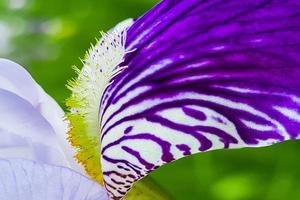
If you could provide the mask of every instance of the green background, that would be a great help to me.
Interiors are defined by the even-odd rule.
[[[123,20],[130,17],[136,18],[158,2],[154,0],[49,0],[0,0],[0,57],[6,57],[18,62],[27,68],[40,85],[63,106],[64,100],[70,93],[65,86],[67,80],[74,76],[72,65],[81,66],[79,58],[84,56],[85,52],[100,34],[100,30],[106,30]],[[183,159],[163,167],[150,175],[177,200],[279,200],[300,199],[300,142],[292,141],[266,148],[218,151],[200,154]]]

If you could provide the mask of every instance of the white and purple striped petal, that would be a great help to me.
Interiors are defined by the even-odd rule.
[[[102,98],[100,114],[102,167],[106,187],[113,199],[120,199],[125,195],[133,183],[164,164],[195,153],[218,149],[267,146],[286,140],[299,139],[300,133],[300,0],[256,0],[252,1],[216,0],[209,1],[201,0],[164,0],[132,25],[127,34],[127,55],[122,66],[128,66],[115,78],[113,83],[107,88]]]

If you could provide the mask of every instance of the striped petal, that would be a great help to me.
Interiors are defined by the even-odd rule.
[[[44,164],[37,163],[32,161],[20,159],[0,159],[0,199],[3,200],[108,200],[106,193],[98,184],[79,174],[67,168]]]
[[[205,1],[201,0],[164,0],[132,25],[127,34],[127,54],[123,65],[128,67],[123,70],[106,90],[102,98],[100,114],[102,167],[106,187],[113,199],[120,199],[125,195],[133,183],[164,164],[195,153],[218,149],[265,146],[300,137],[300,78],[300,0],[256,0],[252,1],[218,0]]]
[[[28,159],[32,159],[41,162],[69,167],[79,172],[84,173],[82,169],[73,158],[73,151],[67,140],[67,128],[68,124],[63,120],[64,116],[64,112],[52,98],[44,92],[42,88],[33,80],[28,72],[19,65],[11,61],[4,59],[0,59],[0,131],[1,137],[6,139],[1,140],[0,144],[0,158],[8,158],[12,157]]]

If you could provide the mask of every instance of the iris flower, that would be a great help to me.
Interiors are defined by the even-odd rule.
[[[109,199],[113,200],[126,199],[134,199],[133,194],[142,179],[152,171],[165,164],[196,153],[220,149],[269,146],[282,141],[300,139],[300,0],[247,0],[243,1],[227,0],[164,0],[143,16],[135,20],[126,20],[107,33],[102,33],[102,37],[88,52],[84,59],[82,69],[75,68],[79,76],[67,84],[73,94],[65,101],[69,110],[65,115],[52,99],[40,88],[21,67],[6,60],[1,60],[0,82],[0,130],[1,135],[0,196],[9,199],[14,199],[16,195],[25,199]],[[104,186],[104,190],[98,183]],[[68,144],[67,139],[73,147]]]

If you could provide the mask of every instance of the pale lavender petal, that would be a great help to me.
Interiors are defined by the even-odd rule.
[[[129,190],[133,183],[164,164],[195,153],[216,149],[267,146],[286,140],[299,139],[300,133],[300,8],[300,0],[256,0],[252,1],[218,0],[205,1],[201,0],[165,0],[135,22],[128,32],[127,55],[123,65],[128,67],[116,77],[103,96],[100,113],[102,133],[102,165],[106,186],[112,198],[119,199]]]
[[[58,143],[57,144],[56,134],[54,130],[45,118],[28,102],[15,94],[5,90],[0,89],[0,133],[1,137],[0,144],[0,158],[21,158],[34,160],[40,162],[65,166],[69,165]]]
[[[78,173],[67,168],[33,162],[28,160],[18,159],[0,159],[0,199],[3,200],[108,200],[106,193],[99,184],[85,177]]]
[[[7,200],[51,200],[55,199],[60,200],[108,200],[106,193],[98,183],[92,181],[80,174],[67,168],[57,166],[70,166],[69,162],[66,158],[65,152],[63,152],[61,145],[58,141],[56,132],[44,115],[29,102],[17,94],[4,89],[0,89],[0,134],[1,138],[0,143],[0,199]],[[55,102],[49,97],[45,95],[44,100],[49,102],[44,108],[56,106]],[[51,110],[46,110],[45,113],[51,114]],[[56,114],[54,109],[54,115]]]
[[[0,58],[0,89],[4,89],[14,93],[26,100],[35,106],[37,106],[39,101],[39,94],[37,91],[37,84],[31,77],[27,71],[21,66],[9,60]]]
[[[67,122],[63,120],[64,118],[64,112],[54,100],[35,82],[27,71],[21,66],[9,60],[3,59],[0,58],[0,89],[8,91],[16,95],[31,104],[31,108],[28,109],[39,113],[40,117],[44,119],[48,125],[52,132],[50,140],[56,144],[56,148],[60,148],[62,150],[61,154],[63,154],[65,166],[70,167],[79,172],[84,173],[82,167],[75,161],[73,157],[75,153],[71,147],[67,140],[67,130],[68,126]],[[15,110],[18,110],[18,107],[23,105],[15,104]],[[1,113],[3,117],[7,114],[5,113]],[[21,131],[16,134],[23,134]],[[4,103],[0,99],[0,104]],[[39,135],[39,132],[37,132],[33,133]],[[9,124],[9,126],[14,126],[13,124]],[[29,135],[24,135],[25,137],[29,137]],[[5,134],[10,135],[7,131]],[[7,112],[11,112],[8,109]],[[62,161],[59,162],[61,165]]]

